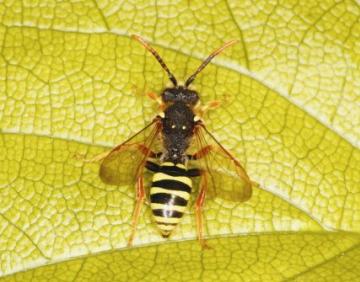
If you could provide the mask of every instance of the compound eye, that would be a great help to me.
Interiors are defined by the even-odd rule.
[[[162,93],[161,97],[162,95],[162,99],[164,103],[166,103],[174,101],[175,97],[174,93],[172,91],[166,90]]]

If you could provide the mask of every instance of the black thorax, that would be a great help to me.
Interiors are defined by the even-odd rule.
[[[191,107],[185,103],[180,101],[177,101],[172,104],[166,108],[164,117],[162,121],[163,125],[162,131],[165,151],[164,154],[164,161],[169,161],[175,163],[184,163],[186,159],[186,150],[188,149],[191,138],[193,136],[194,126],[194,114]]]

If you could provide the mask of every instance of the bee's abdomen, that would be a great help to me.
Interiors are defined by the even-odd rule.
[[[191,191],[192,183],[191,179],[187,175],[187,170],[183,165],[179,164],[175,165],[172,163],[166,162],[161,165],[159,171],[154,174],[153,179],[152,186],[150,190],[150,194],[151,206],[154,217],[158,227],[160,230],[163,237],[168,237],[172,231],[180,221],[187,206]]]

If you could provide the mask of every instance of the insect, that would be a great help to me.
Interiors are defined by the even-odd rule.
[[[197,238],[203,247],[207,247],[203,234],[203,222],[202,211],[206,197],[218,197],[229,200],[242,202],[251,198],[252,184],[245,170],[232,154],[223,147],[207,129],[200,115],[207,110],[217,106],[218,102],[212,102],[204,106],[200,106],[198,93],[189,87],[196,77],[209,63],[216,56],[226,48],[236,43],[235,39],[226,43],[209,55],[183,85],[179,85],[176,79],[158,53],[140,36],[133,35],[134,38],[150,51],[166,72],[173,85],[164,89],[160,97],[153,94],[148,95],[158,101],[162,110],[148,125],[125,141],[108,152],[104,153],[94,158],[101,161],[99,174],[102,181],[108,184],[117,185],[135,184],[136,188],[136,202],[131,223],[132,227],[128,245],[132,245],[141,210],[146,196],[144,174],[149,171],[153,174],[150,190],[150,204],[154,220],[162,236],[167,238],[179,223],[188,205],[193,185],[193,178],[200,178],[197,198],[195,204]]]

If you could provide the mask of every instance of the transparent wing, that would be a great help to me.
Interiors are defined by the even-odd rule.
[[[138,132],[121,144],[112,149],[106,157],[104,157],[101,163],[99,173],[101,180],[105,183],[115,185],[125,185],[135,183],[137,177],[142,174],[147,159],[153,155],[151,154],[160,152],[161,148],[160,132],[161,130],[161,119],[154,119],[154,121]]]
[[[231,155],[231,153],[225,149],[207,129],[202,123],[196,127],[195,134],[195,146],[198,153],[197,159],[193,161],[194,165],[195,166],[201,169],[206,173],[207,181],[207,197],[218,197],[232,201],[243,202],[249,199],[252,193],[252,184],[245,170],[237,159]]]

